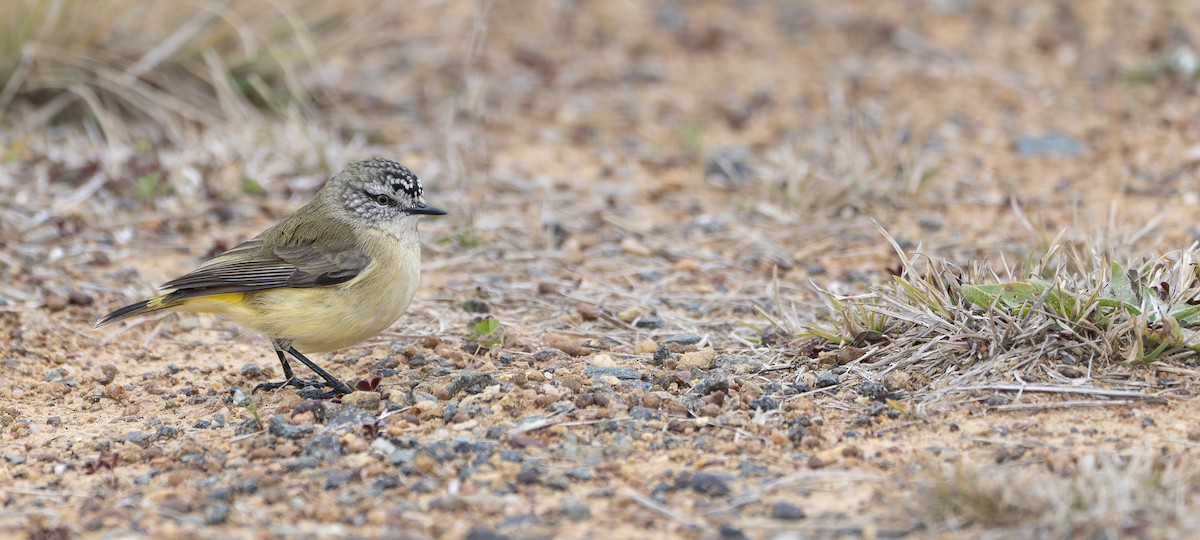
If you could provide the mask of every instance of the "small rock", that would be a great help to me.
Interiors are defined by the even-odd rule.
[[[665,345],[658,345],[654,352],[653,361],[656,365],[661,365],[671,358],[672,351]]]
[[[477,298],[469,298],[462,302],[463,309],[468,313],[481,314],[486,314],[490,312],[490,306],[482,300]]]
[[[364,425],[375,423],[379,419],[367,410],[355,407],[342,407],[327,418],[326,427],[338,429],[349,427],[354,430],[358,430]],[[317,418],[321,418],[326,413],[318,413]]]
[[[180,318],[177,324],[180,329],[185,331],[189,331],[197,329],[200,327],[200,321],[199,317],[191,316],[185,316]]]
[[[260,431],[262,427],[258,419],[251,417],[239,423],[235,428],[235,436],[241,436],[248,435]],[[200,429],[204,429],[212,427],[212,421],[203,418],[192,427]]]
[[[621,241],[620,245],[622,252],[633,255],[645,257],[651,255],[651,250],[632,236],[627,236]]]
[[[315,468],[321,464],[317,458],[310,456],[302,456],[292,461],[287,464],[287,470],[292,472]]]
[[[381,404],[382,397],[381,393],[372,391],[355,391],[341,397],[342,404],[347,406],[369,411],[377,411]]]
[[[661,417],[661,413],[657,410],[641,406],[635,406],[630,409],[629,414],[630,417],[636,420],[653,420]]]
[[[282,415],[275,415],[269,420],[268,431],[272,435],[287,439],[297,440],[306,437],[315,430],[315,426],[311,424],[293,425],[286,423]]]
[[[487,387],[501,384],[498,380],[490,374],[476,372],[474,373],[465,373],[455,377],[447,388],[447,392],[451,398],[461,392],[465,392],[469,394],[481,394]]]
[[[231,508],[228,503],[220,502],[205,503],[203,507],[204,521],[206,525],[218,525],[226,522],[231,512]]]
[[[137,430],[126,433],[121,440],[135,444],[142,447],[147,447],[155,438],[152,434]]]
[[[381,437],[372,441],[370,448],[382,455],[387,456],[391,456],[397,449],[395,445],[388,439]]]
[[[237,407],[245,407],[250,405],[251,398],[241,389],[236,387],[232,389],[230,399],[232,404]]]
[[[478,526],[469,531],[464,538],[464,540],[508,540],[507,536],[498,533],[486,527]]]
[[[766,396],[765,396],[752,400],[748,403],[749,407],[754,410],[758,410],[769,411],[778,409],[779,407],[778,403],[773,399]]]
[[[929,216],[923,217],[918,220],[918,226],[927,231],[937,231],[943,228],[943,222],[940,218]]]
[[[68,374],[68,369],[60,367],[48,370],[43,380],[47,382],[54,382],[63,381]]]
[[[751,356],[724,354],[717,357],[714,362],[714,365],[729,372],[736,374],[758,373],[762,371],[765,367],[761,360]]]
[[[1064,135],[1056,133],[1052,133],[1044,136],[1024,136],[1018,139],[1015,144],[1015,149],[1018,154],[1025,157],[1048,156],[1070,157],[1079,155],[1083,150],[1083,146],[1078,142]]]
[[[771,325],[764,329],[760,335],[760,345],[768,347],[785,344],[791,340],[791,334],[777,326]]]
[[[522,462],[521,468],[515,479],[522,484],[531,484],[537,482],[545,472],[539,461],[533,460]]]
[[[559,510],[561,514],[569,520],[577,522],[586,520],[591,516],[589,506],[576,498],[567,496],[559,503]]]
[[[650,282],[657,281],[663,278],[663,272],[656,270],[640,270],[636,273],[636,277],[639,281]]]
[[[28,460],[26,456],[20,455],[7,454],[3,456],[7,463],[15,465],[19,465],[24,463]]]
[[[334,461],[341,457],[344,453],[341,439],[336,433],[329,431],[324,431],[305,443],[303,452],[305,456],[309,456],[326,463]]]
[[[412,463],[416,456],[416,450],[408,449],[399,449],[392,452],[389,456],[389,461],[394,465],[403,465]]]
[[[94,300],[92,296],[81,291],[72,290],[68,294],[67,298],[69,303],[73,305],[87,306],[92,304]]]
[[[869,399],[880,401],[885,401],[890,395],[886,388],[881,383],[870,381],[865,381],[860,384],[857,390],[858,394]]]
[[[101,375],[97,380],[101,385],[107,385],[113,381],[119,372],[118,368],[112,364],[106,364],[100,367]]]
[[[700,342],[703,336],[692,334],[677,334],[661,340],[661,343],[665,344],[694,345]]]
[[[716,351],[710,347],[696,351],[685,353],[681,356],[678,366],[682,369],[697,369],[706,370],[712,368],[716,355]]]
[[[162,425],[157,428],[155,436],[161,439],[170,439],[175,438],[178,434],[178,430],[174,427]]]
[[[837,385],[840,381],[837,375],[829,371],[825,371],[817,379],[815,383],[816,387],[821,388],[825,388]]]
[[[719,529],[719,538],[722,540],[749,540],[749,537],[744,532],[729,524],[723,524]]]
[[[791,503],[776,503],[770,506],[770,517],[774,517],[777,520],[802,520],[806,517],[803,509],[798,506]]]
[[[611,376],[623,380],[641,380],[646,376],[635,369],[622,367],[609,367],[587,366],[582,373],[586,376],[596,379],[606,376]]]
[[[704,176],[706,180],[726,189],[735,189],[749,181],[753,174],[753,168],[751,164],[752,153],[746,148],[742,147],[733,147],[716,150],[708,157],[705,167]]]
[[[985,404],[992,407],[996,407],[1000,406],[1007,405],[1011,402],[1011,398],[1001,395],[997,394],[988,397],[985,401]]]
[[[263,369],[259,365],[251,363],[246,363],[240,369],[240,375],[246,378],[253,379],[260,378],[263,374]]]
[[[703,396],[711,394],[715,392],[723,392],[729,390],[729,382],[726,374],[718,371],[708,374],[702,380],[692,387],[691,392]]]
[[[732,490],[729,485],[730,475],[705,472],[699,472],[697,473],[683,473],[676,479],[675,486],[677,489],[682,488],[689,488],[698,493],[710,496],[721,496],[728,495]]]
[[[324,487],[327,490],[340,488],[351,481],[355,475],[355,471],[344,469],[330,470],[326,476],[326,481]]]
[[[645,317],[640,317],[634,321],[634,326],[639,328],[648,329],[659,329],[664,328],[665,324],[662,318],[657,316],[647,316]]]
[[[67,307],[68,303],[68,299],[63,295],[55,293],[49,293],[45,296],[44,305],[48,310],[54,312],[61,311]]]

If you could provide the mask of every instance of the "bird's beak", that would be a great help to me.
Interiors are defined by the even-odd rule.
[[[441,209],[427,205],[428,204],[422,202],[415,206],[405,209],[406,213],[420,215],[445,215],[448,213]]]

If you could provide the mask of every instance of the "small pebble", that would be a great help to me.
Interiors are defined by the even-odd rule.
[[[315,426],[311,424],[293,425],[286,423],[282,415],[275,415],[269,421],[268,428],[269,434],[282,438],[295,440],[303,438],[310,434],[315,430]]]
[[[608,367],[588,366],[584,368],[583,374],[594,379],[598,379],[607,376],[611,376],[621,380],[639,380],[647,377],[642,373],[632,368],[618,367]]]
[[[591,515],[590,510],[587,504],[572,497],[566,497],[559,503],[559,511],[563,516],[572,521],[579,522],[588,519]]]
[[[732,489],[729,485],[730,476],[726,474],[713,473],[707,472],[700,472],[696,473],[684,473],[677,477],[675,484],[675,488],[689,488],[698,493],[710,496],[722,496],[730,494]]]
[[[1064,135],[1056,133],[1052,133],[1042,136],[1024,136],[1018,139],[1014,145],[1016,152],[1022,156],[1029,157],[1043,156],[1066,157],[1076,156],[1083,152],[1083,146],[1076,141]]]
[[[775,519],[790,520],[799,520],[804,519],[806,515],[802,508],[793,504],[786,502],[775,502],[771,508],[771,517]]]
[[[657,316],[648,316],[644,317],[641,317],[635,320],[634,326],[645,329],[659,329],[664,328],[665,324],[662,318]]]
[[[716,357],[716,351],[711,348],[706,348],[698,351],[684,353],[679,360],[679,367],[682,369],[697,369],[706,370],[712,367]]]
[[[837,375],[829,371],[828,371],[821,374],[817,379],[815,383],[816,387],[821,388],[825,388],[837,385],[840,381]]]
[[[319,465],[320,461],[316,458],[311,456],[304,456],[294,460],[287,464],[287,470],[292,471],[297,471],[315,468]]]
[[[703,336],[692,334],[677,334],[661,340],[661,343],[665,344],[694,345],[700,342]]]
[[[126,433],[122,438],[122,440],[128,442],[144,447],[148,446],[156,438],[149,433],[142,431],[136,430]]]
[[[469,298],[464,300],[462,304],[463,309],[468,313],[481,314],[486,314],[490,312],[490,306],[482,300],[477,298]]]
[[[376,411],[380,408],[382,397],[381,393],[372,391],[355,391],[342,397],[341,401],[343,405],[360,409],[367,411]]]
[[[68,302],[73,305],[87,306],[92,304],[94,300],[92,296],[84,292],[71,290],[68,294]]]

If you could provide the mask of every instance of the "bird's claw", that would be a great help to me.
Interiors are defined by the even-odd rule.
[[[306,398],[305,390],[324,387],[334,387],[335,385],[324,381],[306,380],[293,377],[284,381],[260,383],[253,388],[252,393],[256,393],[260,390],[273,391],[286,386],[291,386],[301,390],[300,394]],[[341,386],[345,387],[345,383],[340,383]],[[347,386],[347,391],[342,393],[349,393]],[[341,389],[334,389],[335,392]]]

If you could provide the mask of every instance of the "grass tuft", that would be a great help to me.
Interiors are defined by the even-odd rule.
[[[1071,383],[1056,368],[1075,365],[1093,378],[1093,368],[1177,360],[1193,356],[1200,347],[1200,281],[1195,270],[1198,253],[1195,247],[1139,264],[1125,265],[1111,261],[1107,254],[1069,252],[1059,244],[1052,244],[1044,256],[1029,260],[1023,269],[990,270],[978,263],[964,269],[943,259],[907,253],[884,231],[903,263],[892,283],[870,289],[868,293],[845,297],[821,290],[833,316],[802,329],[801,335],[843,346],[877,343],[859,364],[868,374],[881,375],[893,370],[920,374],[941,382],[943,390],[1006,379],[1018,383]],[[879,333],[888,338],[880,344]]]

